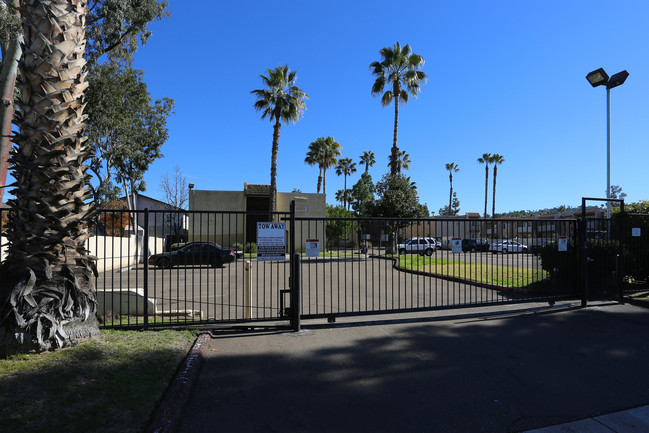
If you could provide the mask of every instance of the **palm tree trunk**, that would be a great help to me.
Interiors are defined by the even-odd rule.
[[[321,187],[322,183],[322,167],[320,167],[319,172],[319,174],[317,184],[317,192],[319,195]]]
[[[271,176],[270,183],[271,192],[270,203],[270,211],[275,213],[276,209],[276,202],[277,188],[276,183],[277,171],[277,167],[278,147],[281,125],[278,118],[274,126],[272,149],[271,165],[270,176]]]
[[[492,213],[492,218],[495,218],[495,207],[496,189],[496,185],[497,169],[497,165],[494,165],[493,176],[493,186]]]
[[[488,172],[489,172],[488,168],[488,164],[485,162],[486,177],[485,178],[485,201],[484,214],[484,218],[487,218],[488,190]]]
[[[451,211],[452,201],[453,188],[452,187],[452,175],[451,173],[449,177],[450,179],[450,187],[449,204],[449,212]]]
[[[3,56],[4,57],[2,67],[0,74],[0,135],[0,203],[2,202],[8,170],[8,163],[11,147],[12,122],[14,110],[14,89],[17,75],[18,63],[22,53],[21,45],[23,41],[23,36],[21,34],[16,37],[9,40],[6,52]],[[14,0],[12,3],[18,11],[18,0]]]
[[[393,145],[391,151],[391,174],[397,174],[398,171],[397,166],[398,152],[397,141],[398,123],[399,111],[398,107],[399,103],[400,91],[398,81],[394,83],[393,90],[393,101],[395,108],[394,132],[393,137]]]
[[[327,195],[326,194],[326,169],[327,168],[323,169],[323,194]]]
[[[88,84],[85,80],[85,0],[70,0],[66,2],[34,1],[25,4],[24,45],[30,59],[19,64],[22,80],[18,82],[23,96],[18,105],[21,116],[17,116],[20,133],[13,138],[17,148],[10,158],[17,185],[14,199],[9,201],[11,208],[8,236],[9,244],[8,255],[0,270],[0,352],[39,350],[67,346],[97,335],[95,282],[96,270],[94,260],[86,249],[86,241],[90,237],[87,222],[94,214],[86,162],[91,156],[84,132],[84,92]]]

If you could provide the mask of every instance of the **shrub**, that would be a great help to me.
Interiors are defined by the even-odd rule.
[[[250,242],[245,245],[244,253],[256,253],[257,251],[257,244],[253,242]]]
[[[232,244],[231,249],[232,249],[236,251],[243,251],[244,247],[242,243],[236,242]]]

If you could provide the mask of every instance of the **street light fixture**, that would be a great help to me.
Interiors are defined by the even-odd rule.
[[[622,71],[615,74],[610,78],[603,68],[600,68],[589,73],[586,77],[590,84],[594,87],[602,85],[606,85],[607,105],[607,182],[606,197],[610,200],[610,89],[614,88],[623,84],[629,75],[629,73],[625,70]],[[610,202],[607,202],[607,218],[610,218]]]

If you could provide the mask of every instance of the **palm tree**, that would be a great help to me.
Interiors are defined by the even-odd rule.
[[[43,350],[71,345],[99,334],[96,318],[95,276],[96,272],[95,262],[86,249],[86,241],[90,237],[87,224],[94,211],[87,167],[84,163],[92,156],[85,137],[84,92],[88,84],[85,80],[85,0],[71,0],[66,2],[31,1],[23,3],[24,29],[24,56],[19,65],[22,80],[19,84],[22,96],[18,102],[15,121],[21,132],[14,137],[15,151],[10,158],[17,187],[12,192],[16,198],[9,201],[11,209],[7,235],[9,247],[7,256],[0,270],[0,352]]]
[[[334,138],[329,136],[330,137],[322,138],[324,147],[321,156],[320,164],[323,170],[323,194],[326,194],[326,171],[331,168],[335,166],[338,160],[341,155],[340,150],[342,147]]]
[[[305,158],[305,162],[311,166],[318,164],[319,172],[317,184],[317,193],[320,194],[320,189],[322,185],[322,179],[323,167],[321,163],[322,157],[324,150],[325,145],[324,138],[320,138],[315,141],[309,144],[309,150]]]
[[[361,154],[360,159],[360,163],[365,165],[365,173],[367,173],[369,169],[369,167],[373,166],[376,162],[375,158],[375,154],[371,151],[364,151],[362,156]]]
[[[478,158],[477,161],[482,164],[485,164],[485,199],[484,218],[488,217],[487,216],[487,212],[488,190],[489,165],[492,161],[492,157],[490,153],[484,153],[482,157]]]
[[[453,189],[452,184],[453,178],[453,174],[454,172],[458,172],[460,170],[458,165],[453,162],[451,163],[446,163],[445,166],[446,168],[449,172],[450,188],[449,203],[449,209],[453,208],[452,207]]]
[[[351,158],[343,158],[338,161],[338,163],[336,167],[336,171],[337,175],[344,175],[344,191],[347,192],[346,183],[346,178],[357,171],[356,165]],[[345,200],[342,207],[347,207],[347,194],[345,194]]]
[[[492,217],[495,217],[495,208],[496,188],[497,166],[505,161],[503,156],[496,153],[492,155],[492,160],[490,161],[494,164],[493,173],[493,189],[492,210]]]
[[[409,154],[405,151],[397,151],[396,168],[397,169],[396,173],[399,173],[403,170],[408,170],[411,162]],[[388,167],[392,167],[392,156],[389,156],[389,160]]]
[[[407,44],[402,48],[398,42],[392,47],[385,47],[380,50],[381,61],[372,62],[369,67],[376,78],[371,90],[372,96],[378,96],[382,94],[381,101],[383,108],[394,102],[395,116],[394,122],[393,143],[391,153],[391,174],[397,174],[397,159],[398,155],[397,138],[399,107],[400,102],[406,104],[410,95],[417,97],[421,85],[427,80],[426,74],[420,70],[424,64],[423,57],[411,52],[411,47]],[[389,86],[388,90],[384,92],[385,86]]]
[[[253,108],[262,113],[261,119],[268,118],[272,123],[274,120],[273,133],[271,167],[270,176],[271,198],[270,211],[276,211],[276,197],[277,189],[276,184],[278,147],[281,125],[281,121],[295,123],[299,120],[306,108],[305,100],[309,98],[306,93],[295,85],[296,71],[291,72],[287,65],[267,70],[267,76],[259,75],[266,88],[251,91],[257,98]]]

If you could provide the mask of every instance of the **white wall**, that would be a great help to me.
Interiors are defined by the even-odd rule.
[[[136,248],[136,236],[132,235],[128,237],[94,236],[87,241],[87,247],[91,255],[97,257],[97,268],[99,272],[102,272],[119,269],[134,265],[142,261],[144,257],[142,243]],[[161,238],[149,238],[149,254],[162,252],[164,248],[164,240]],[[6,238],[2,235],[0,242],[0,259],[4,260],[6,256],[7,248],[4,244],[6,243]]]

